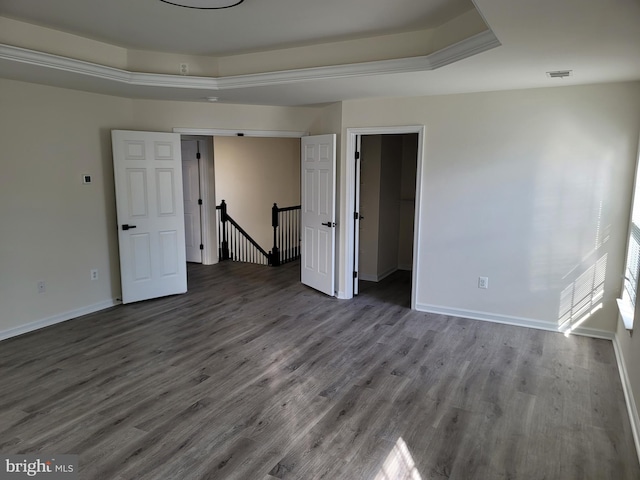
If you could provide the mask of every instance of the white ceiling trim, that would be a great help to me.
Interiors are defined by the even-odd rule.
[[[308,135],[308,132],[300,131],[284,131],[262,130],[245,130],[213,129],[191,128],[180,128],[176,127],[171,131],[183,135],[206,136],[233,136],[256,137],[292,138],[300,138]]]
[[[358,76],[415,72],[432,70],[502,45],[489,29],[462,41],[426,56],[410,57],[397,59],[301,69],[234,76],[220,77],[218,83],[221,89],[232,88],[253,87],[302,82],[321,79],[334,79]]]
[[[179,89],[205,89],[213,91],[296,83],[322,79],[333,79],[359,76],[426,71],[435,69],[491,49],[501,45],[491,30],[487,30],[429,55],[414,57],[340,65],[318,67],[224,77],[202,77],[133,72],[61,56],[0,43],[0,59],[31,65],[46,69],[60,70],[98,79],[134,86],[163,87]]]

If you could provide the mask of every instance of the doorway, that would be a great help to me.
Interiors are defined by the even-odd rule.
[[[378,282],[400,270],[411,271],[413,266],[413,232],[414,226],[418,136],[415,132],[405,134],[363,135],[361,139],[359,182],[355,189],[359,197],[356,202],[359,207],[359,244],[353,247],[357,248],[358,260],[358,275],[355,281],[359,283],[354,285],[354,295],[360,291],[360,281]]]
[[[375,276],[382,278],[390,272],[401,269],[411,269],[411,308],[415,309],[419,278],[419,264],[417,255],[421,231],[420,226],[421,184],[423,165],[423,150],[425,126],[414,126],[347,128],[346,155],[355,160],[344,164],[345,197],[343,217],[348,220],[344,234],[344,244],[346,248],[341,276],[344,288],[339,298],[349,299],[358,293],[359,270],[360,226],[368,221],[366,213],[360,211],[360,185],[362,140],[364,136],[380,136],[380,144],[385,137],[399,137],[397,141],[407,142],[406,146],[407,158],[404,160],[408,167],[410,157],[414,168],[410,175],[407,168],[403,175],[400,170],[400,193],[394,200],[399,223],[397,232],[398,249],[403,244],[403,253],[397,250],[397,262],[395,266],[389,266],[385,269],[376,270]],[[407,228],[407,222],[414,227],[411,233]],[[410,184],[414,186],[413,195],[409,192]],[[411,254],[406,254],[407,243]],[[391,256],[387,248],[385,255]],[[406,205],[401,207],[404,198]],[[380,232],[380,224],[376,231]],[[378,186],[378,196],[381,191]],[[361,212],[365,218],[360,218]],[[402,239],[399,237],[402,230]]]
[[[215,193],[212,188],[215,184],[212,137],[181,135],[181,143],[185,229],[186,257],[187,262],[209,265],[217,263],[217,234],[215,222],[211,220],[212,212],[215,212]]]

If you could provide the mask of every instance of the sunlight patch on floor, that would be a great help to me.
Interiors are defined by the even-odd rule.
[[[389,454],[374,480],[422,480],[408,447],[403,439],[400,437]]]

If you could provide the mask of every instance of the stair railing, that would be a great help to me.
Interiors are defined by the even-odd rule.
[[[271,252],[267,252],[228,214],[226,201],[222,200],[221,204],[215,208],[219,211],[218,226],[219,252],[219,257],[220,261],[224,260],[271,265]]]
[[[272,209],[273,245],[271,252],[272,256],[272,265],[276,266],[296,260],[300,258],[300,217],[301,205],[279,208],[275,202]]]

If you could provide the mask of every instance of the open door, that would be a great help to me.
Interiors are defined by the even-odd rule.
[[[201,163],[200,144],[199,140],[182,140],[181,145],[183,185],[183,190],[185,229],[186,255],[186,262],[202,263],[203,244],[202,235],[202,212],[203,203],[200,188]]]
[[[336,134],[309,136],[301,138],[301,211],[302,233],[301,258],[301,279],[302,283],[331,296],[335,296],[335,206],[336,184]]]
[[[360,222],[361,218],[360,211],[361,163],[361,135],[357,135],[355,139],[356,143],[355,160],[355,181],[354,190],[355,194],[354,203],[354,242],[353,289],[353,294],[354,296],[359,294],[359,279],[358,279],[360,251]]]
[[[187,289],[181,153],[180,134],[113,130],[112,137],[122,292],[123,304],[174,294],[185,293]]]

